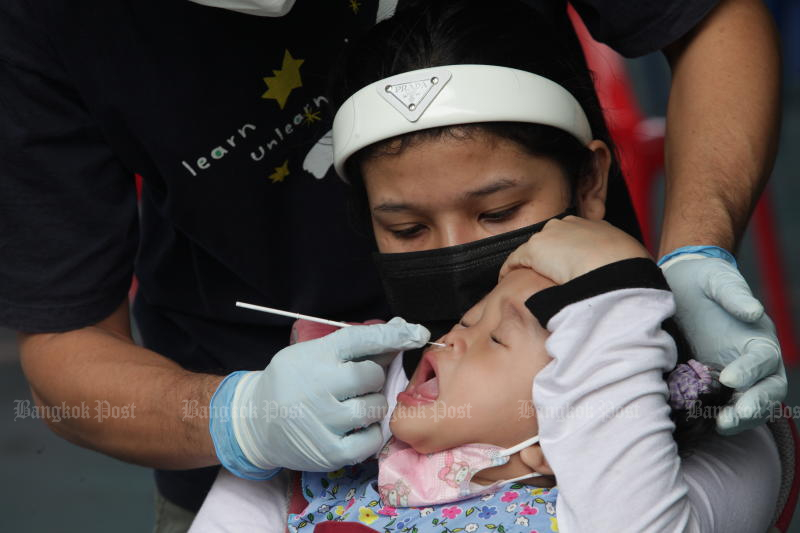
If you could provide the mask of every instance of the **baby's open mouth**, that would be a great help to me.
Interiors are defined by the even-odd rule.
[[[430,353],[426,353],[421,360],[417,369],[411,381],[405,391],[398,394],[398,401],[406,403],[419,403],[438,399],[439,393],[439,381],[436,372],[435,362]]]

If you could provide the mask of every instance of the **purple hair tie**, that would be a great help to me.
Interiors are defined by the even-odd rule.
[[[678,410],[690,410],[701,395],[714,391],[718,386],[719,371],[700,363],[694,359],[690,359],[684,364],[679,364],[669,375],[667,381],[669,389],[669,403],[672,408]]]

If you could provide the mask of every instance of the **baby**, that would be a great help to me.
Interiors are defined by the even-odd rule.
[[[660,272],[637,242],[607,224],[569,218],[552,224],[541,233],[545,238],[566,225],[575,225],[569,230],[587,233],[603,243],[602,251],[578,254],[553,248],[551,261],[570,278],[559,285],[528,268],[511,271],[440,340],[447,347],[428,349],[404,390],[397,395],[390,426],[393,437],[375,460],[331,473],[303,473],[300,487],[307,504],[300,512],[290,513],[288,521],[290,532],[327,522],[338,522],[340,526],[417,532],[434,531],[558,531],[554,508],[560,491],[538,439],[539,425],[530,399],[535,379],[571,342],[548,343],[548,327],[568,310],[583,317],[570,334],[570,323],[556,332],[562,337],[615,337],[608,345],[611,353],[621,334],[630,346],[642,346],[641,353],[629,353],[627,357],[656,357],[665,371],[674,367],[675,348],[659,325],[671,312],[671,298]],[[678,366],[668,377],[673,419],[679,424],[675,439],[682,443],[688,433],[710,430],[711,425],[688,415],[693,402],[706,401],[721,390],[712,370],[692,361]],[[592,316],[593,303],[617,314],[635,316],[649,327],[624,330],[603,320],[609,315]],[[398,360],[389,371],[387,394],[403,379]],[[596,362],[609,355],[611,368],[618,353],[605,354],[587,341]],[[623,373],[613,379],[620,383],[629,377]],[[652,413],[638,413],[639,417],[648,418]]]
[[[551,360],[543,346],[548,334],[524,305],[527,298],[553,283],[531,270],[519,270],[511,273],[440,340],[448,347],[428,349],[405,389],[397,395],[390,426],[394,436],[379,454],[378,460],[345,468],[332,473],[303,473],[301,486],[309,504],[302,512],[289,515],[289,531],[327,520],[362,523],[376,530],[424,531],[494,529],[555,531],[555,480],[535,438],[538,432],[536,418],[529,409],[533,378]],[[402,364],[394,362],[387,383],[396,383]],[[522,443],[524,447],[504,457],[502,451]],[[536,479],[513,480],[532,476]]]

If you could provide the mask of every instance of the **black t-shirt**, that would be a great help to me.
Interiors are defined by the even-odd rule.
[[[325,95],[328,73],[345,45],[375,23],[378,0],[299,1],[284,18],[254,17],[177,0],[7,0],[0,4],[0,323],[25,332],[58,332],[84,327],[107,317],[126,296],[134,269],[140,283],[133,311],[146,346],[192,370],[223,373],[239,369],[262,369],[287,342],[290,320],[235,308],[234,301],[243,300],[335,319],[357,321],[389,315],[369,255],[375,245],[355,232],[346,212],[345,187],[332,170],[330,141],[331,111]],[[714,1],[619,2],[575,2],[595,34],[631,55],[658,49],[683,34],[710,8]],[[158,489],[170,500],[192,510],[199,506],[217,470],[157,472]],[[144,188],[138,209],[133,174],[143,175]]]
[[[720,0],[570,0],[595,39],[608,45],[626,57],[638,57],[664,48],[684,35],[701,21]]]

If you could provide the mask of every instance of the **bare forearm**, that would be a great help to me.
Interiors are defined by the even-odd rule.
[[[681,246],[710,243],[731,250],[736,248],[755,204],[770,174],[775,156],[779,123],[779,87],[780,67],[777,33],[769,13],[759,0],[724,0],[695,31],[665,51],[672,67],[673,79],[668,108],[666,147],[666,204],[660,249],[661,255]]]
[[[57,434],[76,444],[99,451],[126,461],[148,466],[171,469],[197,468],[217,463],[208,429],[207,407],[211,396],[223,377],[189,372],[173,362],[153,352],[137,346],[128,339],[99,327],[91,327],[71,332],[49,335],[22,336],[20,344],[23,368],[38,405],[58,408],[63,405],[73,409],[82,407],[90,415],[77,418],[62,417],[60,421],[48,420],[48,424]]]

